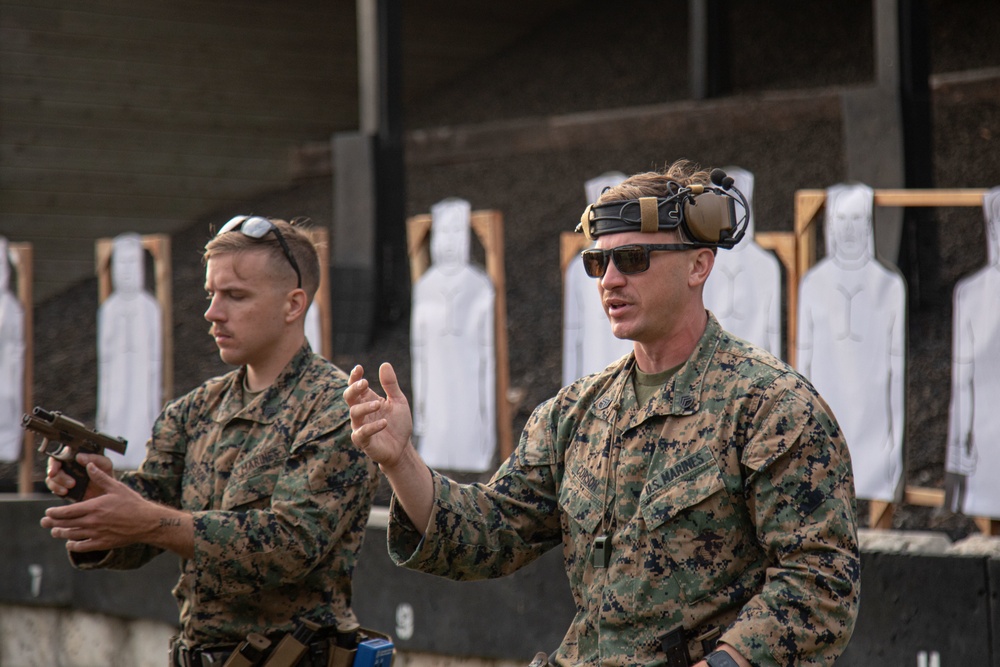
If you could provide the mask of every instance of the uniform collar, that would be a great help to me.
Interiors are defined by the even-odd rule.
[[[224,423],[234,418],[239,418],[263,424],[271,424],[288,400],[297,383],[296,378],[300,376],[311,360],[312,350],[307,341],[285,367],[272,384],[255,397],[247,406],[243,406],[243,385],[247,371],[246,365],[232,373],[227,387],[222,395],[219,407],[214,416],[215,422]]]
[[[648,406],[637,406],[632,383],[632,369],[634,365],[634,352],[624,359],[618,362],[613,381],[597,396],[591,411],[598,417],[610,422],[622,418],[622,424],[636,424],[650,417],[667,415],[682,416],[695,414],[699,411],[705,378],[723,332],[718,320],[709,311],[707,325],[692,354],[667,384],[665,393],[658,397],[654,397]]]

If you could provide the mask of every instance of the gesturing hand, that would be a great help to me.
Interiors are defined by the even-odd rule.
[[[379,370],[379,381],[386,394],[384,398],[371,389],[361,366],[355,366],[350,373],[350,385],[344,395],[350,408],[352,435],[352,441],[373,460],[384,467],[392,467],[397,463],[409,444],[413,427],[412,417],[407,399],[400,388],[393,367],[388,363],[383,363]]]
[[[423,533],[428,525],[433,503],[434,486],[430,470],[421,460],[411,442],[413,423],[409,405],[399,386],[394,370],[390,364],[384,362],[379,369],[379,380],[387,396],[382,398],[370,388],[361,367],[357,366],[350,372],[350,385],[344,394],[350,409],[353,442],[381,467],[402,507],[415,526]]]

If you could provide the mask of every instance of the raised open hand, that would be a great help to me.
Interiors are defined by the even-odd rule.
[[[391,364],[383,363],[379,369],[379,381],[386,395],[382,397],[375,392],[364,377],[364,369],[358,365],[350,372],[350,385],[344,394],[350,409],[353,442],[378,464],[391,467],[396,464],[410,443],[413,427],[412,416],[408,402],[400,387]]]

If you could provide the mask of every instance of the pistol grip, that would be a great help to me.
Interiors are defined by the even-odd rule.
[[[73,487],[69,489],[65,497],[77,502],[82,500],[86,492],[90,480],[85,467],[76,461],[61,461],[63,471],[72,477],[76,483]]]

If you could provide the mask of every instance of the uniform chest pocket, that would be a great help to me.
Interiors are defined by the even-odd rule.
[[[721,472],[708,448],[704,448],[669,467],[647,482],[643,489],[640,499],[640,508],[648,530],[652,532],[658,530],[664,523],[697,506],[710,497],[724,490],[724,485]]]
[[[747,520],[744,512],[738,511],[726,489],[722,473],[709,448],[703,448],[665,470],[647,482],[640,498],[641,513],[651,540],[663,547],[676,568],[673,574],[688,602],[695,602],[719,590],[738,576],[747,564],[748,551],[755,542],[753,528]]]
[[[593,534],[599,526],[604,512],[603,483],[587,467],[582,466],[570,467],[561,487],[559,497],[559,506],[569,519],[571,531],[575,533]]]
[[[283,469],[287,453],[283,448],[273,446],[260,452],[253,453],[235,467],[226,485],[222,499],[222,509],[227,510],[238,509],[261,509],[269,506],[279,477]]]

